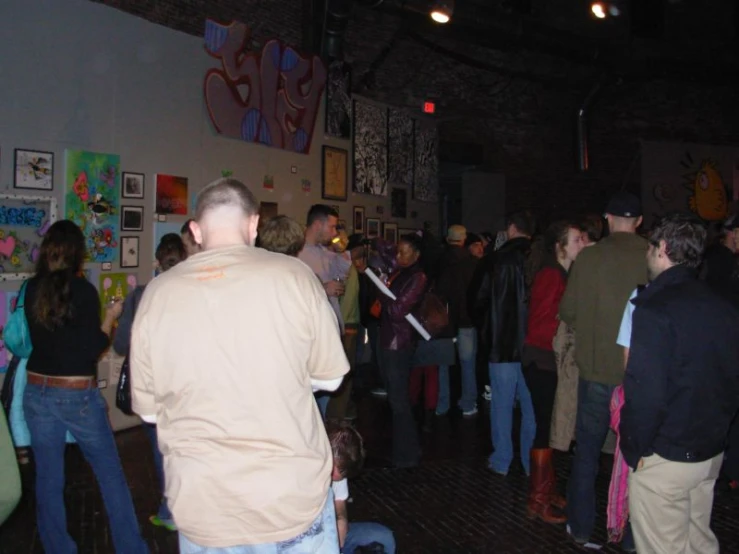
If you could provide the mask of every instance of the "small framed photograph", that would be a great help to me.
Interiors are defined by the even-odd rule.
[[[121,253],[120,264],[121,268],[135,268],[139,266],[139,237],[130,236],[128,237],[121,237]]]
[[[122,172],[122,198],[134,198],[143,199],[145,190],[145,175],[140,173]]]
[[[50,152],[20,149],[15,149],[14,164],[14,187],[20,189],[44,190],[49,191],[53,190],[53,184],[54,154]]]
[[[380,220],[375,218],[366,218],[366,238],[369,239],[375,238],[380,236]]]
[[[364,233],[365,231],[364,227],[365,215],[365,208],[361,206],[355,206],[353,209],[353,228],[355,233]]]
[[[383,237],[385,241],[392,243],[397,243],[398,239],[398,227],[397,223],[393,223],[385,222],[383,225]]]
[[[121,206],[121,231],[143,231],[144,219],[144,207],[140,206]]]

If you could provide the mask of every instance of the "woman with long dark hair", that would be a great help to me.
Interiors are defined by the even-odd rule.
[[[580,227],[564,221],[552,224],[547,230],[543,239],[543,267],[535,274],[531,291],[527,329],[522,356],[524,378],[531,393],[536,421],[536,432],[531,455],[531,472],[528,505],[529,516],[535,516],[549,523],[562,523],[566,521],[564,514],[556,510],[565,508],[565,500],[556,493],[555,475],[550,444],[550,431],[557,381],[557,368],[553,346],[553,340],[559,324],[557,316],[560,302],[565,291],[569,269],[583,247]]]
[[[96,376],[98,359],[108,346],[113,324],[122,311],[120,300],[106,307],[103,323],[97,290],[81,275],[85,254],[85,239],[79,227],[67,219],[53,224],[44,236],[35,275],[27,284],[24,307],[33,347],[27,366],[27,384],[24,394],[24,411],[30,434],[36,469],[36,504],[38,531],[45,551],[57,553],[76,553],[78,548],[68,533],[64,500],[64,462],[65,436],[68,431],[73,435],[96,476],[109,519],[115,551],[119,554],[141,554],[149,551],[139,531],[130,492],[121,465],[107,413],[107,405],[98,389]]]

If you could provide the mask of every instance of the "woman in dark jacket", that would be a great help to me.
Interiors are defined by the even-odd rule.
[[[68,431],[73,435],[96,476],[110,523],[113,547],[117,554],[139,554],[149,552],[141,536],[130,492],[124,475],[107,413],[107,405],[98,388],[96,375],[98,359],[108,347],[112,327],[121,310],[121,301],[106,306],[104,319],[101,323],[101,308],[97,290],[81,275],[85,254],[85,239],[80,228],[71,221],[63,220],[53,224],[44,236],[35,275],[28,283],[24,303],[33,349],[27,364],[27,384],[24,394],[23,404],[36,466],[36,507],[39,536],[46,552],[77,552],[77,547],[68,532],[64,499],[64,462],[65,436]]]
[[[380,294],[382,304],[380,330],[381,364],[393,418],[393,464],[397,467],[416,467],[420,459],[420,447],[417,429],[410,402],[409,391],[409,378],[418,335],[406,318],[420,303],[426,288],[426,277],[419,264],[421,246],[419,237],[411,235],[401,237],[398,245],[394,263],[396,268],[391,274],[388,282],[391,292],[396,296],[395,300]]]
[[[536,433],[531,454],[531,474],[528,510],[530,516],[537,516],[547,523],[562,523],[566,521],[565,515],[554,510],[565,508],[565,500],[556,494],[555,475],[552,459],[552,450],[549,444],[552,415],[557,384],[557,369],[553,346],[553,340],[559,324],[557,316],[561,299],[565,291],[568,271],[583,247],[581,231],[576,225],[566,222],[557,222],[550,226],[545,234],[543,244],[544,266],[535,274],[531,291],[527,329],[522,356],[523,373],[532,398],[536,422]]]

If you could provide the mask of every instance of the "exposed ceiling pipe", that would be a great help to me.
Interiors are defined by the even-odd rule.
[[[589,114],[589,110],[594,100],[602,85],[600,81],[594,84],[580,106],[577,113],[576,130],[577,152],[577,161],[579,172],[587,172],[589,168],[589,144],[587,118]]]
[[[324,24],[321,47],[321,56],[330,59],[343,60],[344,56],[344,35],[351,15],[353,4],[352,0],[326,0],[325,7]]]

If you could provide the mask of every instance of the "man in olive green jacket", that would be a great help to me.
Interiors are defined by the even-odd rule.
[[[568,531],[579,545],[588,542],[594,530],[596,505],[595,494],[595,479],[598,472],[599,456],[608,432],[610,419],[610,401],[613,391],[623,380],[624,362],[622,349],[616,343],[623,311],[631,293],[636,287],[647,283],[646,255],[648,242],[637,235],[636,231],[642,221],[640,200],[632,194],[620,191],[610,199],[606,212],[606,216],[611,234],[594,246],[581,252],[570,273],[566,290],[559,308],[560,319],[574,329],[576,339],[575,358],[579,368],[578,403],[575,439],[577,446],[567,490],[567,503]]]

